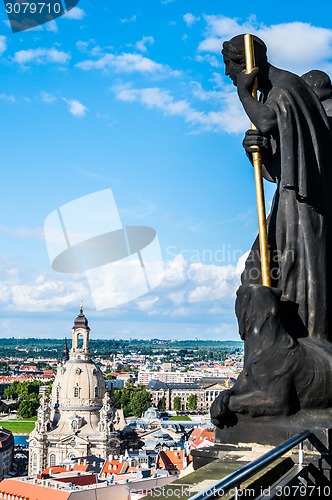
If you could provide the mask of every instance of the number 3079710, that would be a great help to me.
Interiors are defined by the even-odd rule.
[[[288,485],[284,486],[277,486],[276,491],[276,497],[280,497],[284,498],[289,497],[302,497],[309,498],[311,497],[316,498],[321,496],[325,498],[331,498],[331,487],[328,485],[324,486],[306,485],[308,486],[302,485]]]
[[[16,2],[14,3],[7,3],[5,4],[7,14],[58,14],[62,11],[62,7],[60,3],[35,2]]]

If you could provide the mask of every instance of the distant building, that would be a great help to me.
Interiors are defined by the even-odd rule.
[[[171,371],[164,369],[158,371],[148,370],[141,369],[138,373],[138,378],[137,380],[138,384],[148,385],[152,380],[158,380],[165,383],[169,384],[178,383],[193,383],[197,382],[201,379],[207,377],[216,379],[217,377],[221,381],[234,376],[236,379],[236,368],[231,366],[232,367],[225,367],[225,371],[218,370],[218,373],[207,372],[203,370],[199,371],[190,371],[186,372],[176,371]]]
[[[125,381],[122,379],[118,379],[108,379],[105,381],[108,390],[115,389],[123,389],[125,384]]]
[[[158,420],[161,418],[161,414],[157,408],[153,407],[149,407],[144,413],[142,417],[147,420]]]
[[[7,474],[8,474],[12,467],[14,447],[14,441],[13,437],[12,432],[0,426],[0,479]]]
[[[159,465],[167,464],[167,468],[171,471],[171,476],[168,470],[159,470],[147,468],[150,457],[146,454],[139,457],[141,461],[148,460],[138,467],[134,458],[127,460],[122,457],[109,456],[105,463],[95,460],[89,468],[88,460],[84,459],[74,464],[69,464],[65,467],[50,467],[34,477],[24,477],[5,479],[0,483],[0,498],[11,500],[123,500],[131,500],[143,491],[157,491],[157,497],[163,486],[167,486],[177,478],[177,473],[186,462],[182,456],[172,456],[168,458],[166,453]],[[152,462],[156,463],[156,456]]]
[[[185,469],[189,465],[190,461],[190,457],[186,454],[184,450],[180,448],[175,449],[164,449],[159,452],[157,463],[157,467],[162,468],[166,470],[171,474],[176,474],[180,471]]]
[[[193,430],[188,439],[188,443],[190,450],[203,448],[215,445],[214,444],[214,428],[206,428],[198,427]]]
[[[104,500],[108,499],[121,500],[130,500],[129,487],[123,484],[115,485],[108,485],[107,482],[96,484],[96,476],[87,473],[76,471],[70,471],[40,478],[22,477],[18,478],[4,479],[0,484],[0,498],[20,500],[38,500],[42,499],[51,500],[92,500]]]
[[[150,381],[147,388],[151,395],[153,405],[157,407],[161,404],[161,400],[164,400],[166,404],[166,410],[174,410],[174,399],[179,397],[181,402],[180,407],[181,411],[188,411],[188,400],[190,396],[195,395],[197,396],[197,411],[208,411],[213,401],[225,388],[225,379],[214,379],[205,378],[198,382],[190,383],[167,383],[156,380]]]
[[[169,372],[173,371],[172,370],[172,363],[168,362],[163,362],[165,363],[162,363],[161,367],[162,371]]]
[[[67,360],[66,344],[63,352],[62,361],[58,366],[57,374],[52,387],[52,395],[50,400],[43,391],[35,428],[29,435],[29,474],[38,474],[48,467],[52,467],[61,463],[65,460],[92,455],[105,457],[112,453],[116,453],[120,448],[120,440],[113,427],[114,413],[109,395],[106,391],[105,381],[101,372],[92,360],[89,344],[89,335],[90,329],[81,305],[80,312],[74,322],[72,333],[72,346]]]

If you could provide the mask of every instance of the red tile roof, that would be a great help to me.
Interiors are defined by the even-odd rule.
[[[44,486],[37,484],[33,484],[26,482],[13,479],[4,479],[0,484],[0,491],[4,496],[4,494],[9,495],[16,497],[20,500],[45,500],[45,496],[49,500],[68,500],[71,494],[71,491],[64,491],[48,488],[47,489],[47,494]]]
[[[128,462],[124,461],[120,461],[119,459],[112,459],[111,461],[107,459],[100,473],[101,474],[119,474],[123,473],[127,471],[129,465]]]
[[[163,468],[169,471],[173,470],[177,470],[179,471],[184,469],[188,464],[186,463],[184,450],[170,450],[161,450],[158,457],[157,462],[157,468]]]
[[[198,428],[194,430],[199,430],[201,431],[196,433],[193,437],[194,432],[191,434],[189,442],[190,446],[190,449],[201,448],[207,446],[208,446],[213,443],[214,443],[214,433],[213,429],[200,429]]]

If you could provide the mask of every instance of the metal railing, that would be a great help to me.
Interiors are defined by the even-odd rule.
[[[233,488],[237,488],[245,481],[260,471],[297,445],[308,439],[311,434],[311,431],[304,431],[289,439],[260,457],[230,474],[201,492],[189,498],[192,500],[207,500],[219,497],[228,492]],[[300,455],[300,462],[301,460],[301,453]]]

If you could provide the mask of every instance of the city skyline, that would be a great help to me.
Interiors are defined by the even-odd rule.
[[[2,167],[0,239],[1,243],[0,322],[2,337],[63,337],[69,333],[81,300],[91,325],[93,338],[177,338],[239,340],[234,310],[235,295],[245,257],[256,235],[257,227],[253,171],[241,145],[248,122],[231,82],[225,75],[220,51],[222,42],[239,33],[252,32],[267,42],[270,63],[301,74],[317,67],[332,75],[332,22],[323,12],[323,6],[315,10],[303,4],[301,10],[283,0],[276,6],[256,6],[242,1],[235,4],[198,0],[191,5],[183,0],[99,1],[80,0],[78,6],[57,20],[24,32],[12,34],[3,5],[0,11],[1,88],[0,101],[2,128],[1,163]],[[150,226],[157,232],[165,265],[165,278],[156,289],[120,307],[96,312],[85,278],[78,274],[61,274],[52,270],[44,239],[43,226],[45,217],[58,207],[75,199],[108,188],[112,189],[123,225]],[[274,185],[266,185],[266,204],[270,207]]]

